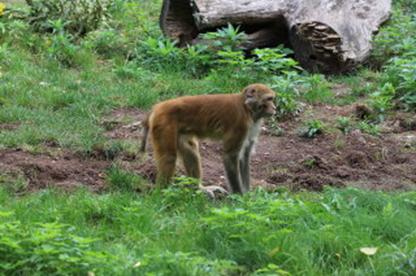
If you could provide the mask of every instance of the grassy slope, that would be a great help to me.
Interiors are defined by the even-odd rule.
[[[355,274],[366,275],[370,274],[383,275],[394,273],[412,274],[414,270],[416,238],[415,193],[399,194],[387,194],[354,190],[329,190],[321,194],[304,193],[295,195],[284,192],[268,194],[261,191],[253,192],[243,198],[235,197],[220,203],[208,202],[203,196],[181,189],[170,189],[162,195],[157,193],[141,196],[128,193],[116,193],[96,195],[84,191],[68,194],[48,191],[17,198],[2,192],[0,196],[1,213],[12,212],[7,216],[0,217],[3,223],[19,221],[21,225],[20,234],[30,231],[29,239],[40,239],[35,232],[43,229],[35,223],[56,223],[72,225],[76,228],[70,233],[83,237],[93,237],[98,240],[89,248],[97,253],[103,251],[111,255],[106,264],[91,265],[86,269],[127,275],[134,272],[155,272],[170,275],[214,275],[234,271],[244,274],[269,266],[271,271],[277,270],[269,264],[278,265],[282,270],[297,274],[317,275],[328,274],[350,275]],[[53,258],[63,254],[73,255],[63,246],[58,248],[56,254],[45,252],[27,241],[21,245],[29,256],[39,258],[37,265],[50,262],[47,257]],[[377,247],[379,251],[373,256],[367,256],[359,251],[363,247]],[[51,240],[38,243],[51,246]],[[9,256],[17,255],[14,250],[9,250]],[[17,237],[4,232],[7,236]],[[134,267],[139,261],[141,266]],[[17,260],[23,256],[14,256]],[[9,244],[0,239],[3,244]]]
[[[161,194],[138,195],[127,192],[98,194],[81,191],[69,194],[49,190],[19,197],[0,189],[0,272],[20,271],[36,269],[44,272],[75,273],[95,271],[107,274],[130,274],[150,272],[172,275],[215,275],[232,272],[246,274],[262,269],[267,273],[286,273],[314,275],[331,274],[414,274],[416,265],[416,215],[416,193],[387,194],[354,190],[328,190],[322,194],[308,193],[294,194],[283,192],[268,194],[261,191],[253,192],[244,197],[235,197],[219,203],[208,202],[196,192],[172,188]],[[68,68],[48,57],[48,40],[31,33],[26,27],[17,25],[0,46],[0,123],[17,125],[17,129],[0,129],[0,147],[21,147],[35,151],[41,150],[45,142],[53,142],[61,146],[85,153],[104,140],[100,123],[104,114],[117,107],[134,107],[147,108],[157,100],[178,95],[208,92],[235,91],[245,84],[243,80],[214,74],[201,78],[194,78],[172,66],[163,70],[154,70],[147,66],[130,68],[114,49],[110,49],[110,57],[103,61],[103,57],[85,48],[76,55],[76,67]],[[159,35],[156,23],[159,5],[145,0],[141,5],[130,4],[130,12],[116,17],[128,41],[133,41],[145,31],[155,37]],[[377,73],[363,69],[353,76],[333,78],[332,83],[348,83],[353,89],[343,100],[350,102],[377,85]],[[359,251],[363,247],[378,247],[375,256],[367,256]],[[368,89],[360,86],[364,80],[370,83]],[[83,240],[79,237],[94,237],[95,241]],[[312,102],[329,100],[312,98]]]

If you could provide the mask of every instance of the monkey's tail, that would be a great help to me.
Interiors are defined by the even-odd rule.
[[[143,122],[143,134],[142,141],[140,149],[140,150],[143,154],[146,150],[147,138],[148,138],[149,130],[149,120],[151,112],[149,112]]]

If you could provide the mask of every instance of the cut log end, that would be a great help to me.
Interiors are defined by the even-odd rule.
[[[199,33],[197,28],[192,14],[193,14],[189,1],[190,0],[177,0],[172,3],[171,1],[164,1],[163,4],[159,22],[162,31],[164,35],[178,42],[178,46],[182,47],[191,42]]]
[[[300,23],[293,26],[290,31],[290,41],[295,53],[295,57],[304,68],[313,72],[320,72],[328,74],[335,74],[345,72],[353,69],[354,65],[353,61],[345,57],[342,47],[342,38],[329,26],[320,22],[314,21],[315,22]]]

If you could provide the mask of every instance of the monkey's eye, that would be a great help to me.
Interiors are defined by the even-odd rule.
[[[266,98],[266,101],[273,101],[274,99],[274,97],[270,97]]]

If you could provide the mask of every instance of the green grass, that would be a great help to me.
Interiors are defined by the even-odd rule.
[[[382,275],[397,274],[410,275],[415,272],[416,220],[416,196],[415,192],[391,194],[350,189],[338,190],[329,189],[322,193],[303,193],[293,194],[282,191],[269,193],[259,190],[251,192],[243,197],[237,196],[218,203],[208,201],[204,196],[191,190],[171,188],[160,193],[156,191],[150,194],[121,193],[91,194],[83,189],[71,194],[48,190],[17,198],[1,189],[0,196],[0,219],[3,225],[0,229],[1,236],[6,235],[7,226],[20,225],[15,234],[24,236],[25,240],[15,240],[18,246],[30,252],[30,256],[16,253],[20,251],[4,238],[0,238],[2,256],[14,256],[9,260],[0,257],[0,272],[8,262],[31,262],[30,257],[45,265],[44,271],[54,271],[53,255],[57,252],[40,251],[35,248],[48,248],[54,246],[51,240],[43,240],[39,235],[52,225],[61,229],[57,236],[69,235],[75,239],[86,239],[86,249],[80,249],[79,259],[86,262],[86,271],[96,271],[100,273],[123,275],[151,273],[167,275],[225,275],[233,271],[246,275],[273,265],[292,274],[323,275],[333,274],[342,275]],[[65,247],[76,247],[73,241],[63,240],[60,254],[74,255]],[[377,247],[377,253],[368,257],[359,250],[364,247]],[[87,258],[87,251],[105,259],[105,265],[100,258],[95,260],[96,264]],[[60,258],[60,268],[71,263],[70,259]]]

